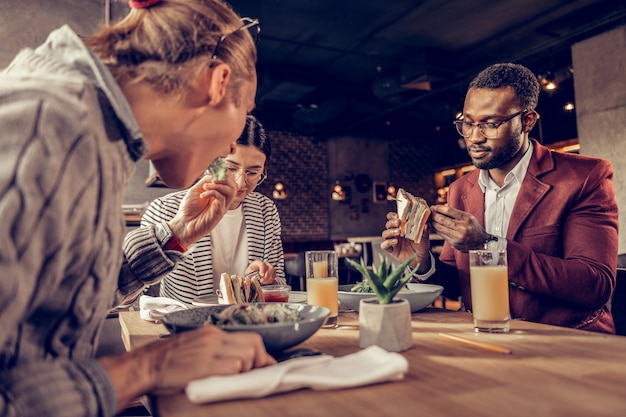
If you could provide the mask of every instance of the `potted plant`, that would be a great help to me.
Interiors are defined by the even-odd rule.
[[[359,307],[359,344],[362,348],[372,345],[377,345],[389,351],[397,352],[406,350],[412,346],[411,312],[409,303],[406,299],[395,297],[411,278],[411,274],[404,274],[405,269],[415,256],[395,267],[387,261],[385,257],[381,256],[378,271],[368,268],[362,258],[360,264],[346,258],[350,265],[361,273],[366,284],[371,287],[376,297],[361,299]]]

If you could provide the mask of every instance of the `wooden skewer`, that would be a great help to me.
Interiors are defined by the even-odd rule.
[[[504,354],[511,354],[512,351],[503,347],[487,343],[472,340],[449,334],[445,333],[438,333],[440,338],[456,342],[477,348],[497,353]]]

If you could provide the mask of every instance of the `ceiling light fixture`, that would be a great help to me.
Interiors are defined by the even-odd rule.
[[[287,197],[287,193],[285,189],[285,187],[283,183],[279,181],[275,183],[274,188],[272,195],[274,199],[279,200],[286,199]]]
[[[544,75],[540,77],[540,81],[544,90],[550,92],[548,91],[553,91],[557,89],[558,85],[557,85],[554,73],[551,71],[547,71]]]
[[[346,195],[344,190],[339,180],[336,180],[332,190],[331,199],[337,201],[343,201],[346,199]]]

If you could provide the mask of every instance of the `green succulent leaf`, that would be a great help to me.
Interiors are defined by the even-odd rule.
[[[346,258],[347,262],[361,273],[363,277],[368,283],[375,293],[380,304],[389,304],[397,294],[411,278],[411,274],[403,275],[406,268],[410,262],[414,260],[417,255],[413,256],[401,264],[395,269],[391,263],[388,264],[386,257],[380,255],[380,264],[378,271],[368,268],[363,258],[358,263],[350,259]]]
[[[372,270],[368,268],[365,264],[362,258],[362,267],[365,271],[364,277],[370,282],[370,285],[373,289],[380,303],[386,297],[387,289],[384,285],[384,281]]]

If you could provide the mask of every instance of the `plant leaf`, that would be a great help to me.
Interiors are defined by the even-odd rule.
[[[388,273],[386,262],[386,257],[385,257],[381,254],[379,254],[380,265],[379,268],[378,276],[380,277],[381,281],[385,282],[387,277]]]
[[[417,255],[416,254],[398,266],[389,276],[385,285],[388,289],[388,293],[391,294],[388,302],[391,302],[397,294],[411,278],[412,274],[408,274],[404,275],[404,272],[409,263],[413,261]]]
[[[385,287],[383,281],[373,272],[375,271],[368,269],[370,268],[365,268],[366,272],[366,277],[369,281],[372,288],[373,288],[376,295],[380,303],[384,303],[384,301],[388,292],[387,288]]]
[[[394,287],[397,282],[402,279],[402,277],[406,268],[409,264],[418,255],[416,254],[401,264],[390,273],[387,277],[384,285],[388,288]]]
[[[361,263],[359,264],[348,258],[346,258],[349,264],[359,271],[362,275],[369,283],[370,287],[374,290],[375,295],[381,304],[384,303],[384,300],[388,291],[384,286],[383,283],[376,274],[375,272],[367,268],[363,259],[361,259]]]
[[[387,263],[386,257],[380,255],[380,266],[378,269],[378,273],[374,270],[367,267],[362,257],[360,264],[346,257],[349,264],[360,272],[373,290],[380,304],[389,304],[397,294],[411,278],[411,274],[404,275],[404,272],[409,263],[413,261],[417,255],[416,254],[399,265],[397,268],[393,268],[392,263]]]

